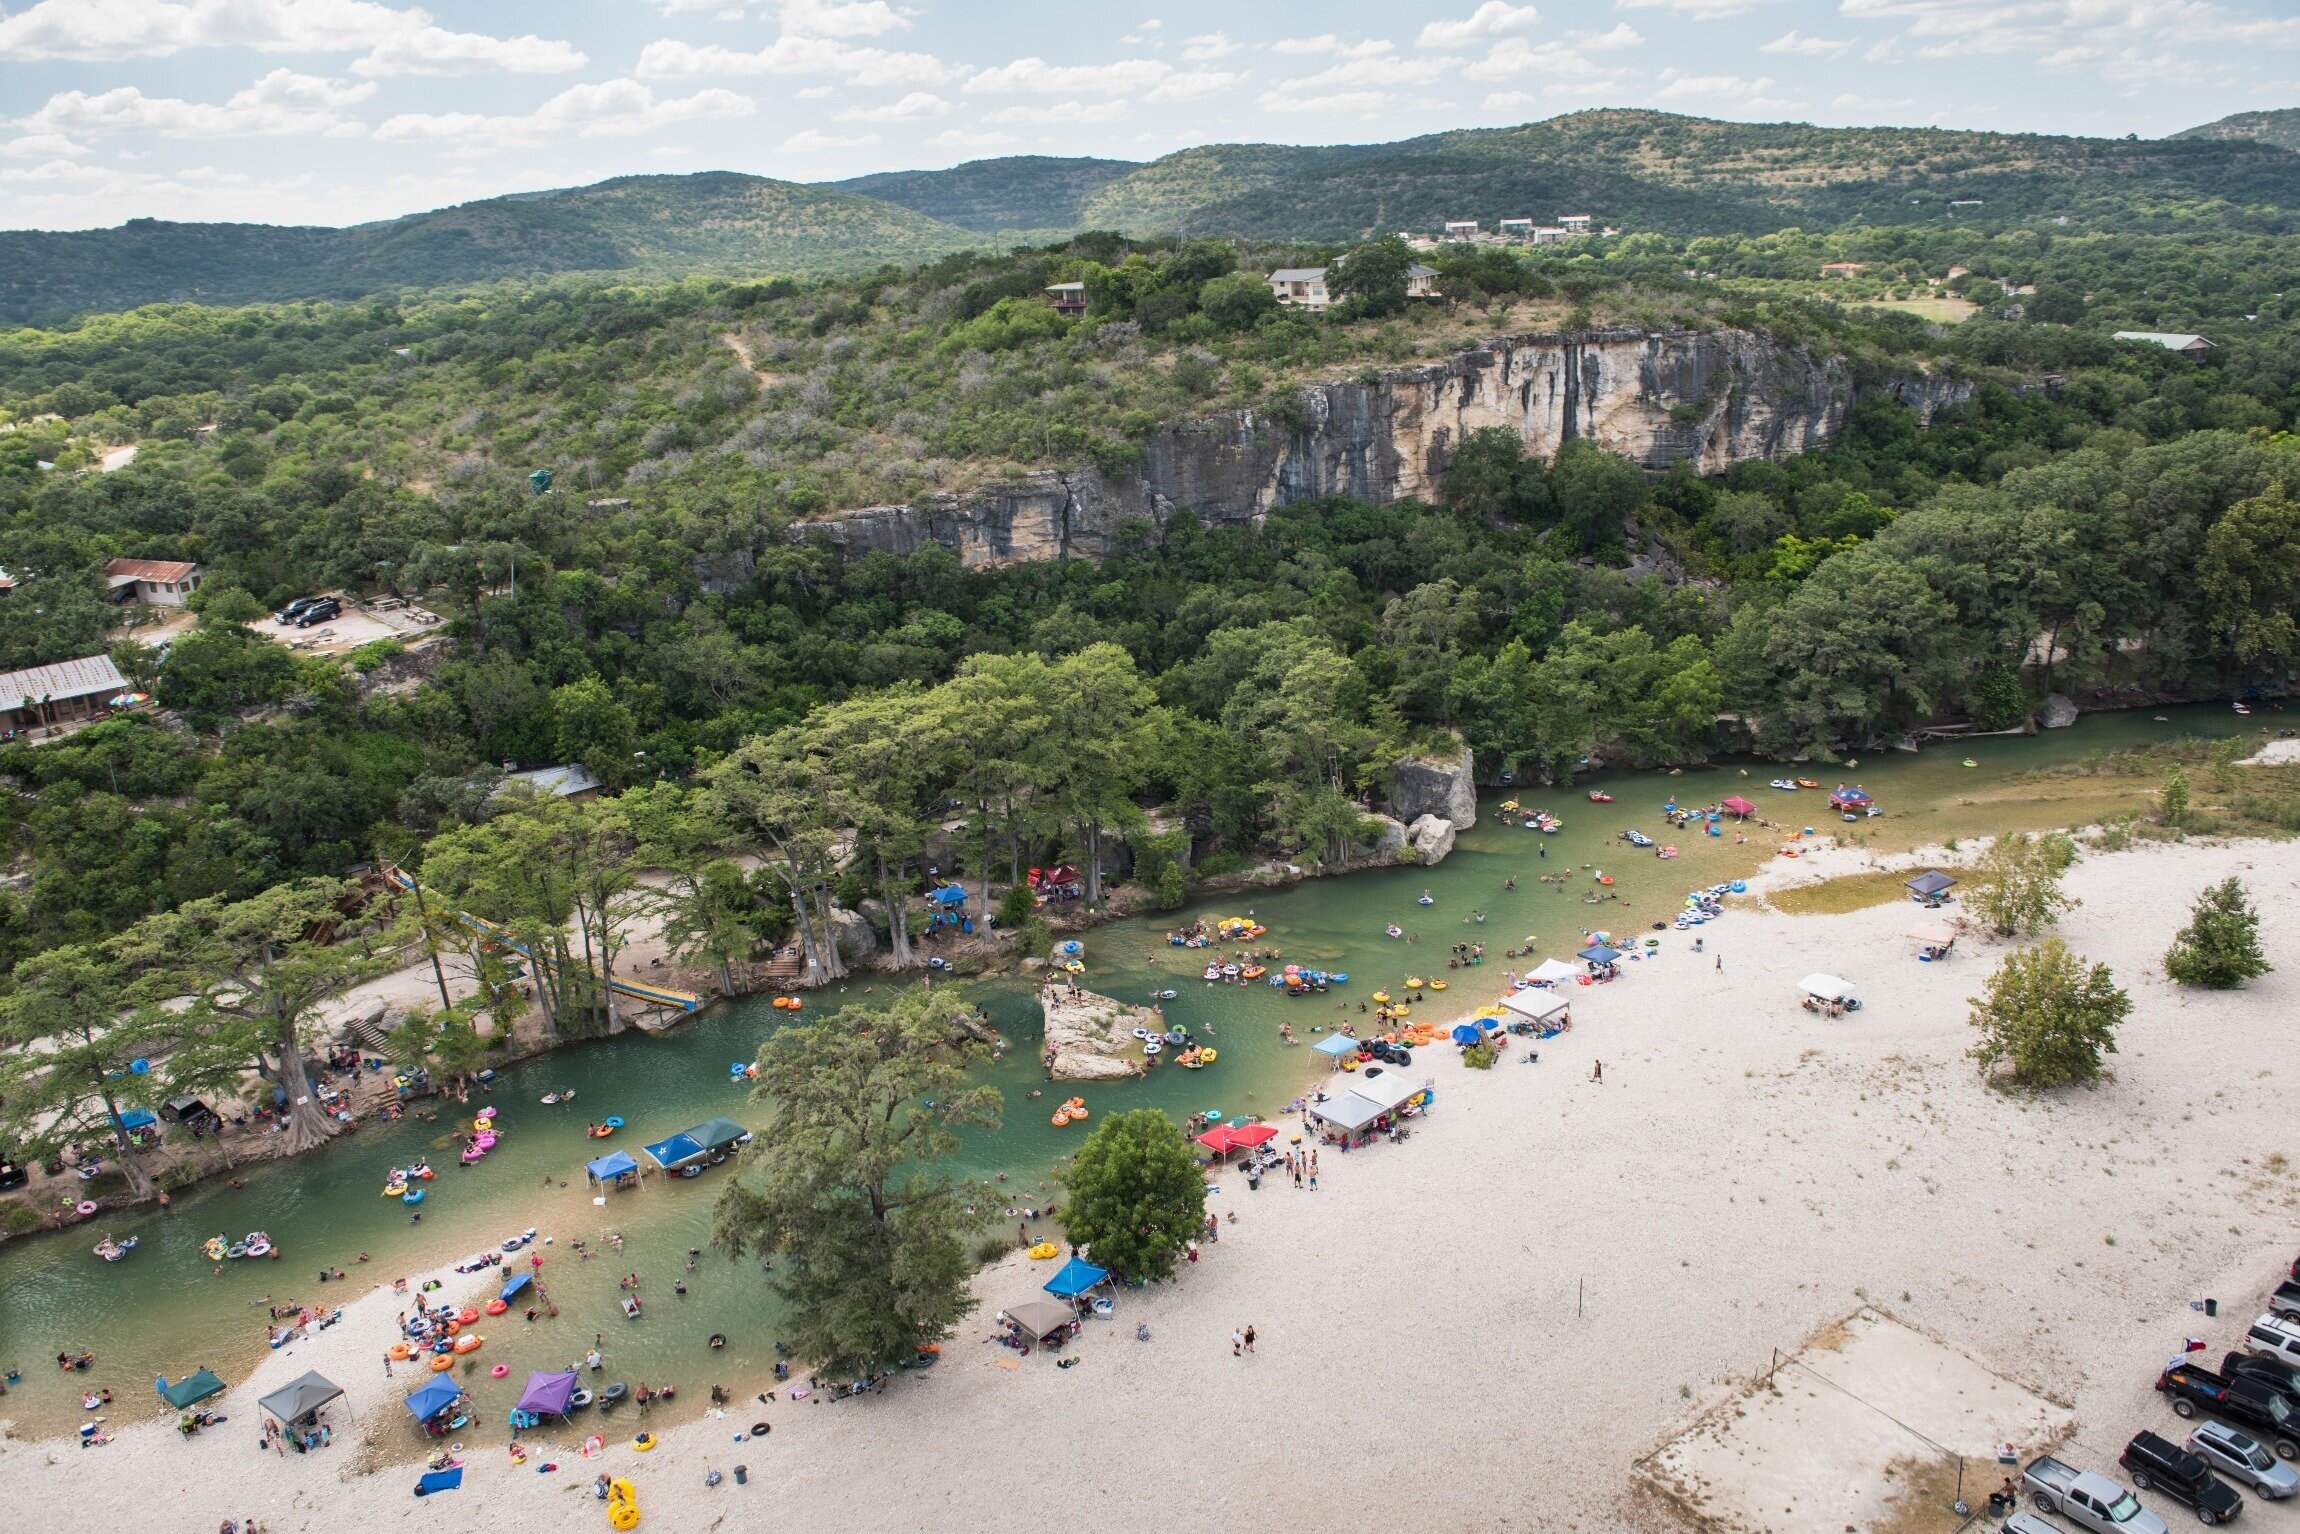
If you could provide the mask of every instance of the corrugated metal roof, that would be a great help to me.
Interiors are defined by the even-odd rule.
[[[1313,268],[1281,269],[1272,272],[1267,280],[1272,281],[1305,282],[1322,281],[1328,269],[1322,266]]]
[[[93,656],[0,674],[0,708],[14,709],[46,701],[50,702],[125,691],[129,685],[108,656]]]
[[[602,787],[601,781],[581,764],[567,764],[545,768],[528,770],[507,774],[497,793],[515,783],[525,784],[539,795],[564,798],[598,790]]]
[[[180,582],[192,576],[199,568],[196,563],[126,558],[114,558],[106,566],[106,575],[114,581],[130,579],[163,583]]]
[[[2208,339],[2196,334],[2129,331],[2115,333],[2113,338],[2119,340],[2151,343],[2175,350],[2184,350],[2200,344],[2207,347],[2213,346]]]

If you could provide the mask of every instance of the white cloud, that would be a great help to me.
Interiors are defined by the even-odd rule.
[[[725,89],[704,89],[691,96],[660,98],[636,80],[620,79],[571,87],[524,115],[491,115],[461,112],[401,114],[387,119],[375,129],[375,138],[385,141],[454,141],[458,148],[478,152],[569,137],[587,139],[630,136],[677,123],[745,117],[757,110],[753,99]]]
[[[1014,105],[985,114],[984,122],[1011,125],[1043,125],[1103,123],[1116,120],[1127,112],[1127,103],[1113,100],[1087,105],[1077,99],[1046,106]]]
[[[1850,40],[1843,40],[1806,36],[1793,29],[1788,32],[1762,45],[1760,51],[1772,54],[1812,57],[1831,57],[1841,53],[1851,46]]]
[[[870,107],[849,107],[836,114],[838,120],[857,122],[896,122],[915,121],[945,115],[951,110],[950,102],[929,92],[914,91],[893,102]]]
[[[364,125],[341,116],[337,109],[360,101],[377,89],[373,84],[334,80],[276,69],[220,105],[146,95],[133,85],[93,94],[77,90],[58,93],[20,123],[36,135],[63,134],[149,133],[176,139],[290,135],[340,137],[363,134]]]
[[[1394,51],[1394,44],[1384,40],[1367,40],[1349,44],[1331,32],[1312,37],[1283,39],[1271,44],[1272,51],[1284,54],[1334,54],[1346,57],[1366,57]]]
[[[1481,109],[1486,112],[1509,112],[1537,106],[1540,99],[1528,92],[1512,91],[1488,93],[1481,104]]]
[[[806,0],[784,0],[778,14],[784,33],[831,37],[874,37],[909,28],[911,22],[883,0]]]
[[[1192,70],[1171,75],[1146,94],[1143,99],[1149,102],[1177,102],[1195,100],[1232,88],[1244,82],[1250,75],[1245,71],[1230,72],[1209,70]]]
[[[1186,39],[1179,55],[1185,62],[1203,62],[1217,60],[1238,52],[1241,46],[1232,40],[1222,31],[1196,35]]]
[[[1661,71],[1662,88],[1654,94],[1661,100],[1745,98],[1758,96],[1775,83],[1770,77],[1749,80],[1730,74],[1699,75],[1682,72],[1672,67]]]
[[[1375,55],[1347,59],[1311,75],[1283,81],[1276,88],[1282,92],[1320,91],[1330,87],[1428,85],[1461,61],[1452,57],[1414,58]]]
[[[1712,20],[1741,14],[1765,4],[1778,3],[1778,0],[1615,0],[1622,9],[1644,9],[1665,11],[1697,20]]]
[[[671,38],[651,42],[642,49],[634,73],[644,79],[678,79],[772,75],[825,75],[863,86],[930,85],[945,83],[955,71],[931,55],[854,46],[827,39],[786,35],[758,50],[746,51],[713,44],[699,46]]]
[[[969,128],[950,128],[923,141],[929,147],[965,150],[980,150],[996,148],[1018,142],[1014,135],[997,131],[985,131]]]
[[[1504,38],[1485,57],[1462,68],[1463,77],[1477,81],[1539,81],[1548,95],[1584,95],[1620,84],[1635,72],[1626,65],[1602,63],[1589,55],[1617,52],[1644,44],[1643,37],[1624,23],[1601,34],[1575,34],[1534,44],[1516,37]]]
[[[1259,104],[1267,111],[1300,113],[1321,112],[1371,112],[1389,103],[1391,98],[1388,93],[1376,90],[1337,92],[1314,96],[1287,96],[1272,92],[1263,94]]]
[[[43,157],[66,157],[88,153],[87,148],[62,134],[44,133],[30,135],[0,143],[0,157],[19,159]]]
[[[1424,26],[1417,38],[1417,46],[1425,48],[1458,48],[1514,32],[1529,30],[1539,19],[1539,11],[1532,5],[1511,5],[1502,0],[1486,0],[1469,17],[1459,20],[1432,21]]]
[[[1171,66],[1156,60],[1120,60],[1098,65],[1055,66],[1034,55],[979,72],[967,80],[962,88],[968,93],[1126,93],[1154,86],[1173,73]]]
[[[583,66],[587,58],[569,43],[528,35],[512,38],[444,30],[423,9],[391,7],[369,0],[40,0],[29,8],[0,20],[0,59],[106,61],[169,56],[194,48],[233,47],[273,53],[364,53],[352,69],[367,74],[459,74],[490,70],[530,73],[566,72]]]
[[[879,141],[878,135],[841,136],[810,128],[789,136],[778,147],[784,152],[806,152],[864,147]]]

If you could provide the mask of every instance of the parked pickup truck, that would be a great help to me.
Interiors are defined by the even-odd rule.
[[[2023,1472],[2022,1482],[2031,1491],[2033,1504],[2040,1513],[2058,1513],[2074,1524],[2098,1534],[2167,1534],[2167,1527],[2161,1518],[2147,1510],[2130,1491],[2096,1472],[2081,1472],[2047,1454],[2033,1461]]]
[[[2300,1418],[2271,1384],[2242,1376],[2232,1378],[2175,1358],[2167,1365],[2155,1388],[2170,1397],[2172,1411],[2185,1419],[2196,1417],[2200,1412],[2253,1431],[2283,1459],[2300,1458]]]
[[[2300,1318],[2300,1276],[2280,1283],[2270,1296],[2268,1307],[2273,1314]]]

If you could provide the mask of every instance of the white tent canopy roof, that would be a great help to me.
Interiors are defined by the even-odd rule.
[[[1583,973],[1582,967],[1554,958],[1546,959],[1531,972],[1528,979],[1537,982],[1554,982],[1573,979]]]
[[[1826,1001],[1846,1001],[1854,998],[1855,992],[1851,983],[1837,976],[1818,972],[1805,976],[1798,984],[1799,989],[1804,993]]]
[[[1389,1110],[1386,1106],[1361,1095],[1354,1088],[1312,1108],[1312,1115],[1347,1131],[1362,1128]]]
[[[1393,1071],[1385,1071],[1382,1076],[1369,1080],[1362,1077],[1351,1089],[1351,1093],[1376,1104],[1384,1111],[1393,1110],[1423,1090],[1422,1083]]]
[[[1955,928],[1944,922],[1935,920],[1918,922],[1908,932],[1908,937],[1921,943],[1944,946],[1955,942],[1957,935]]]
[[[1566,1012],[1570,1004],[1569,996],[1534,990],[1506,994],[1499,1004],[1507,1010],[1535,1022],[1541,1022]]]

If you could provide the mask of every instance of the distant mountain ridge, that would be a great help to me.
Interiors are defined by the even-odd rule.
[[[224,304],[302,298],[352,298],[396,288],[437,288],[572,272],[622,273],[660,279],[695,273],[852,272],[895,260],[923,259],[982,244],[979,237],[896,204],[826,188],[728,172],[623,177],[581,188],[504,196],[347,229],[133,220],[117,229],[66,232],[0,231],[0,320],[24,321],[173,300]]]
[[[219,303],[342,297],[575,273],[654,281],[693,275],[837,274],[1090,229],[1337,242],[1397,229],[1435,232],[1443,219],[1588,214],[1609,225],[1681,235],[1934,222],[2004,229],[2064,220],[2081,229],[2300,231],[2300,154],[2264,140],[2300,113],[2246,113],[2160,141],[1936,130],[1730,123],[1650,111],[1593,110],[1511,128],[1451,131],[1393,143],[1328,146],[1225,144],[1194,147],[1146,163],[1026,155],[809,185],[731,172],[623,177],[575,189],[516,194],[344,229],[136,221],[105,231],[0,233],[0,322],[41,320],[173,300]]]
[[[2174,139],[2252,140],[2300,153],[2300,107],[2238,113],[2170,135]]]

